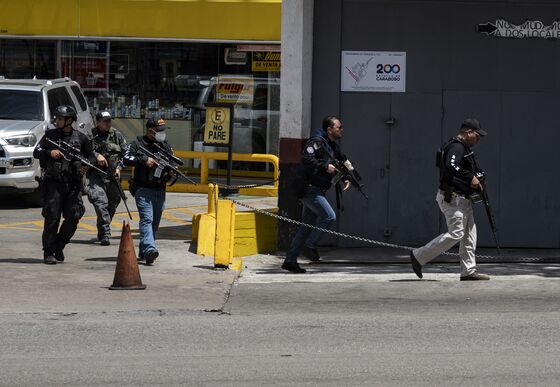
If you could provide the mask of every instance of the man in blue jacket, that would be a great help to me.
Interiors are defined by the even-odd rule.
[[[331,186],[334,175],[337,170],[335,166],[336,162],[344,162],[345,156],[340,152],[340,148],[336,141],[343,137],[343,128],[341,120],[334,116],[328,116],[323,119],[322,128],[314,130],[310,138],[306,141],[302,155],[302,160],[296,188],[297,193],[303,204],[302,222],[320,228],[327,229],[335,220],[337,216],[325,196],[326,192]],[[324,232],[304,226],[300,226],[283,262],[282,269],[295,273],[303,273],[307,271],[299,266],[297,259],[300,252],[312,261],[316,261],[320,259],[316,246]],[[343,177],[344,184],[343,192],[349,188],[350,182]]]

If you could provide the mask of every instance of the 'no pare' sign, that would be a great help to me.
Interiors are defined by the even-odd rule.
[[[227,145],[230,143],[231,113],[231,106],[210,106],[206,105],[206,117],[204,137],[204,143],[211,145]]]

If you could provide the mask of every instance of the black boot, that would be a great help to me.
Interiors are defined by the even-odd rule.
[[[288,262],[284,261],[284,262],[281,267],[282,267],[282,269],[289,271],[293,273],[300,274],[306,273],[306,270],[300,267],[298,263],[296,262]]]
[[[44,258],[44,264],[51,265],[55,265],[57,264],[57,260],[56,259],[52,253],[45,253]]]

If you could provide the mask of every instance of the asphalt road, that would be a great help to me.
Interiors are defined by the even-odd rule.
[[[53,267],[37,264],[40,234],[34,227],[38,209],[2,209],[0,264],[0,386],[105,386],[172,386],[326,386],[495,385],[499,386],[558,385],[560,374],[560,311],[560,266],[557,262],[484,264],[479,268],[493,276],[489,282],[459,282],[457,262],[442,262],[425,269],[425,280],[417,280],[406,261],[406,254],[377,250],[326,250],[324,265],[305,265],[310,275],[291,275],[280,271],[278,257],[264,255],[244,258],[245,269],[237,279],[230,271],[211,270],[211,258],[193,255],[188,240],[190,206],[205,202],[201,198],[172,195],[161,242],[162,259],[153,268],[141,267],[142,277],[149,286],[145,291],[113,292],[106,289],[112,278],[115,244],[105,248],[93,243],[86,227],[81,228],[68,263]],[[557,257],[559,252],[540,252]]]

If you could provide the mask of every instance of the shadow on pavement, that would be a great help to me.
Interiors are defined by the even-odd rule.
[[[117,261],[117,257],[96,257],[94,258],[89,258],[85,259],[85,261],[89,261],[108,262],[115,262]]]
[[[19,209],[26,209],[39,208],[41,207],[28,202],[25,197],[25,195],[1,195],[0,206],[0,210]]]
[[[43,264],[43,259],[33,258],[10,258],[6,259],[0,259],[0,263],[11,263],[30,264]]]
[[[156,234],[156,240],[160,239],[173,240],[192,240],[192,227],[189,223],[189,225],[167,226],[159,228]],[[137,232],[139,230],[133,230]]]

